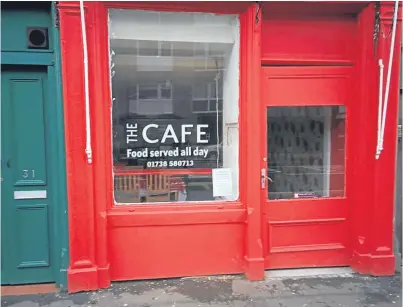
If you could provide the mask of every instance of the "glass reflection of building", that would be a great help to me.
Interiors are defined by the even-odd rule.
[[[232,46],[224,43],[205,43],[129,40],[112,39],[111,44],[113,69],[114,71],[112,80],[114,91],[113,115],[114,135],[114,161],[120,161],[125,159],[127,147],[138,148],[154,148],[159,145],[147,144],[140,138],[134,146],[126,144],[125,133],[125,123],[138,123],[140,131],[147,124],[152,123],[160,125],[158,129],[149,129],[151,138],[161,136],[169,124],[173,125],[176,132],[180,134],[180,125],[185,124],[208,124],[207,134],[209,142],[206,146],[213,146],[219,144],[222,140],[223,75],[225,71],[224,60]],[[177,146],[171,142],[164,144],[160,144],[161,149],[169,149]],[[186,145],[197,146],[194,133]]]

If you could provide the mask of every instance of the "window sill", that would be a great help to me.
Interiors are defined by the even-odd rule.
[[[244,223],[246,219],[246,208],[242,207],[241,202],[231,202],[227,203],[209,204],[202,205],[198,204],[194,205],[185,204],[181,205],[165,205],[161,206],[151,205],[133,206],[135,205],[121,206],[115,206],[107,213],[108,221],[109,228],[124,227],[154,226],[173,225],[220,224],[225,224]]]

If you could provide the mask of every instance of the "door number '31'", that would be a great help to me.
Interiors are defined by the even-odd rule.
[[[22,176],[24,179],[28,179],[30,176],[31,174],[31,178],[35,178],[35,170],[23,170],[23,172]]]

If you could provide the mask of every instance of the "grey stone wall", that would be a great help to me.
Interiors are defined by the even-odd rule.
[[[395,243],[394,248],[396,256],[396,267],[397,271],[401,272],[402,258],[402,135],[401,131],[402,123],[402,94],[400,90],[399,113],[399,133],[397,143],[396,168],[396,177],[395,184],[396,182],[395,193],[395,209],[394,228],[395,232],[394,235],[394,239]]]

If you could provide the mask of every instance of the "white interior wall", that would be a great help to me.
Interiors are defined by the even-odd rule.
[[[171,41],[180,42],[225,43],[234,43],[237,38],[233,29],[232,21],[235,17],[228,15],[219,15],[195,13],[176,13],[130,10],[113,9],[109,11],[110,16],[113,21],[110,25],[110,32],[113,39],[136,40]]]
[[[239,193],[239,78],[240,56],[240,32],[239,19],[235,17],[232,22],[232,36],[236,38],[231,52],[229,56],[227,67],[224,74],[223,95],[223,136],[224,140],[223,145],[223,167],[232,169],[232,183],[233,190],[232,197],[227,197],[228,200],[234,200],[238,199]]]

